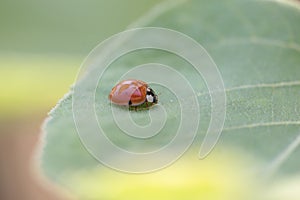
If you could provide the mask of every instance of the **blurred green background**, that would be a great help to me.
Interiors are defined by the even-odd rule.
[[[163,0],[73,0],[55,1],[36,0],[18,1],[0,0],[0,133],[0,200],[67,199],[61,196],[61,190],[52,185],[45,180],[36,168],[32,168],[32,154],[39,143],[40,127],[47,114],[69,89],[75,78],[82,61],[95,46],[108,37],[123,30],[146,13],[151,8]],[[140,199],[170,196],[169,191],[177,191],[173,195],[180,199],[189,198],[189,194],[202,188],[200,195],[206,199],[228,199],[237,198],[248,195],[249,199],[254,199],[251,195],[259,194],[262,187],[257,177],[244,171],[246,167],[260,164],[243,152],[228,148],[218,152],[221,156],[214,159],[209,159],[202,165],[189,157],[180,160],[177,164],[164,171],[143,176],[138,176],[119,173],[105,168],[104,171],[83,170],[71,177],[67,174],[61,179],[68,180],[65,184],[70,186],[80,195],[91,199],[104,194],[99,191],[98,185],[101,180],[103,190],[108,196],[121,191],[120,195]],[[189,27],[195,34],[202,33],[213,33],[204,35],[203,41],[212,41],[228,31],[230,37],[241,32],[250,33],[247,28],[239,27],[235,24],[244,24],[243,15],[237,10],[235,14],[229,9],[228,13],[240,16],[237,22],[228,24],[227,29],[219,33],[212,27],[204,27],[200,32],[192,23]],[[271,186],[266,192],[272,197],[279,197],[275,199],[288,199],[286,193],[296,200],[300,194],[293,194],[299,187],[299,178],[295,176],[295,180],[284,180]],[[212,21],[219,23],[216,13],[224,13],[216,0],[212,7],[217,9],[209,13],[208,18],[199,20],[208,23]],[[170,19],[170,27],[194,21],[189,18],[177,16],[180,20],[174,22]],[[277,22],[273,24],[274,31],[283,22],[276,18]],[[261,24],[262,30],[261,35],[270,33],[263,28],[269,26]],[[256,149],[257,144],[249,140],[251,149]],[[280,37],[286,38],[279,32],[271,32],[275,35],[279,33]],[[271,13],[278,17],[278,13],[275,9]],[[230,30],[233,25],[239,31]],[[264,18],[263,12],[256,16]],[[228,67],[235,64],[227,61]],[[165,25],[160,20],[157,24]],[[221,56],[226,51],[220,51]],[[279,137],[278,143],[282,143]],[[280,198],[279,193],[284,197]],[[253,27],[258,24],[253,23]],[[273,133],[271,128],[269,132]]]
[[[0,86],[1,93],[0,102],[0,108],[1,118],[13,117],[17,115],[36,114],[44,113],[52,107],[68,90],[69,85],[74,81],[78,69],[82,61],[87,55],[97,44],[113,34],[117,33],[123,30],[132,22],[136,20],[161,0],[154,0],[150,1],[142,0],[126,0],[122,1],[114,0],[68,0],[60,1],[56,0],[52,1],[37,0],[17,1],[1,0],[0,3],[0,75],[1,73]]]
[[[82,61],[95,46],[108,37],[125,29],[131,23],[144,14],[161,0],[66,0],[60,1],[30,0],[22,1],[0,0],[0,124],[0,200],[27,199],[66,199],[59,195],[56,189],[45,181],[37,178],[36,170],[32,170],[32,154],[39,142],[40,127],[47,114],[57,102],[69,89],[75,78]]]

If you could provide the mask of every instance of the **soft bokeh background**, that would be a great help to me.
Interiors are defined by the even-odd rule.
[[[99,168],[82,170],[72,174],[63,174],[61,183],[70,187],[77,194],[69,194],[63,189],[47,181],[32,162],[35,149],[39,143],[40,135],[40,128],[48,112],[69,89],[83,60],[87,55],[97,44],[113,34],[124,30],[130,23],[135,21],[145,14],[148,10],[163,0],[74,0],[52,1],[36,0],[18,1],[0,0],[0,122],[0,200],[68,199],[70,195],[92,199],[100,199],[97,197],[124,199],[125,195],[129,199],[153,199],[162,198],[181,199],[194,198],[193,193],[204,199],[252,199],[256,199],[255,195],[262,193],[270,200],[279,199],[299,200],[299,175],[290,177],[284,177],[270,185],[260,181],[256,174],[249,173],[247,166],[258,166],[262,163],[240,149],[237,150],[232,146],[214,151],[214,159],[209,158],[202,163],[188,156],[180,160],[166,170],[161,170],[156,173],[140,176],[129,174],[118,173],[107,168],[99,170]],[[212,8],[217,8],[216,12],[222,9],[222,4],[215,0]],[[240,16],[237,24],[244,24],[243,15],[237,11],[234,15]],[[256,148],[256,143],[250,140],[249,145],[252,149]],[[216,36],[207,34],[204,39],[209,40]],[[211,12],[208,19],[213,20],[216,13]],[[183,24],[192,20],[184,18],[179,22]],[[237,27],[237,33],[242,30]],[[280,137],[276,140],[281,143]],[[277,26],[272,27],[277,31]]]
[[[31,157],[39,139],[40,127],[47,113],[68,90],[74,79],[82,61],[97,44],[106,38],[125,29],[131,23],[144,14],[161,0],[87,0],[73,0],[55,1],[36,0],[18,1],[0,0],[0,110],[0,200],[13,199],[65,199],[52,185],[41,179],[40,175],[31,166]]]

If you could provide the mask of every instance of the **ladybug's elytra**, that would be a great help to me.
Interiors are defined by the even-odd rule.
[[[135,107],[143,105],[145,105],[146,108],[158,103],[158,98],[154,91],[148,86],[148,84],[140,80],[130,79],[127,80],[124,80],[120,82],[114,87],[113,86],[112,90],[109,95],[109,98],[112,103],[119,105],[126,105],[131,107]]]

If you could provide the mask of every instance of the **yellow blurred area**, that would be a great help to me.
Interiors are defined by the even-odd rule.
[[[81,59],[66,56],[26,55],[7,55],[3,56],[0,56],[0,72],[1,76],[0,83],[0,117],[11,117],[21,115],[25,115],[29,113],[38,113],[42,111],[46,112],[52,108],[56,103],[69,89],[70,84],[73,83],[76,77],[76,73],[80,66]]]
[[[270,200],[281,200],[285,199],[292,200],[299,200],[300,198],[300,192],[299,188],[300,184],[300,175],[292,177],[286,178],[284,178],[278,182],[274,183],[268,191],[266,191],[266,194],[265,199]]]
[[[214,153],[203,160],[199,160],[195,154],[190,154],[181,158],[173,164],[166,168],[153,173],[145,174],[129,174],[117,172],[109,168],[92,170],[77,172],[64,179],[69,181],[66,185],[71,186],[70,190],[75,194],[84,199],[94,200],[98,199],[115,200],[136,200],[140,199],[147,200],[159,199],[170,200],[195,199],[214,200],[249,200],[257,199],[261,195],[260,184],[253,175],[249,172],[249,166],[253,166],[253,161],[247,159],[241,154],[227,150],[227,153]]]

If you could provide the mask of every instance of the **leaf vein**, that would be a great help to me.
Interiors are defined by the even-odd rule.
[[[221,40],[217,43],[211,46],[214,47],[224,46],[233,45],[254,44],[272,46],[274,46],[287,49],[291,49],[296,51],[300,53],[300,45],[294,42],[290,42],[282,41],[274,39],[269,39],[260,37],[252,36],[254,37],[246,38],[230,38]]]
[[[228,131],[242,129],[248,129],[261,127],[268,126],[276,126],[293,125],[300,125],[300,121],[278,121],[276,122],[267,122],[259,123],[247,124],[238,126],[234,126],[223,128],[223,131]]]
[[[296,139],[295,139],[283,150],[271,161],[269,165],[266,167],[265,172],[269,177],[275,173],[280,167],[296,149],[296,148],[300,146],[300,135],[299,133]]]
[[[272,88],[272,89],[276,88],[285,87],[300,86],[300,81],[290,81],[288,82],[269,83],[264,83],[252,85],[244,85],[233,87],[226,89],[225,90],[226,93],[229,92],[240,90],[249,89],[267,88]],[[198,97],[208,95],[217,92],[222,92],[220,91],[212,91],[210,92],[202,93],[198,93],[197,95]]]
[[[238,90],[244,89],[248,89],[265,88],[272,88],[272,89],[281,87],[285,87],[298,86],[300,85],[300,81],[290,81],[288,82],[269,83],[264,83],[253,85],[245,85],[233,87],[225,90],[227,92]]]

